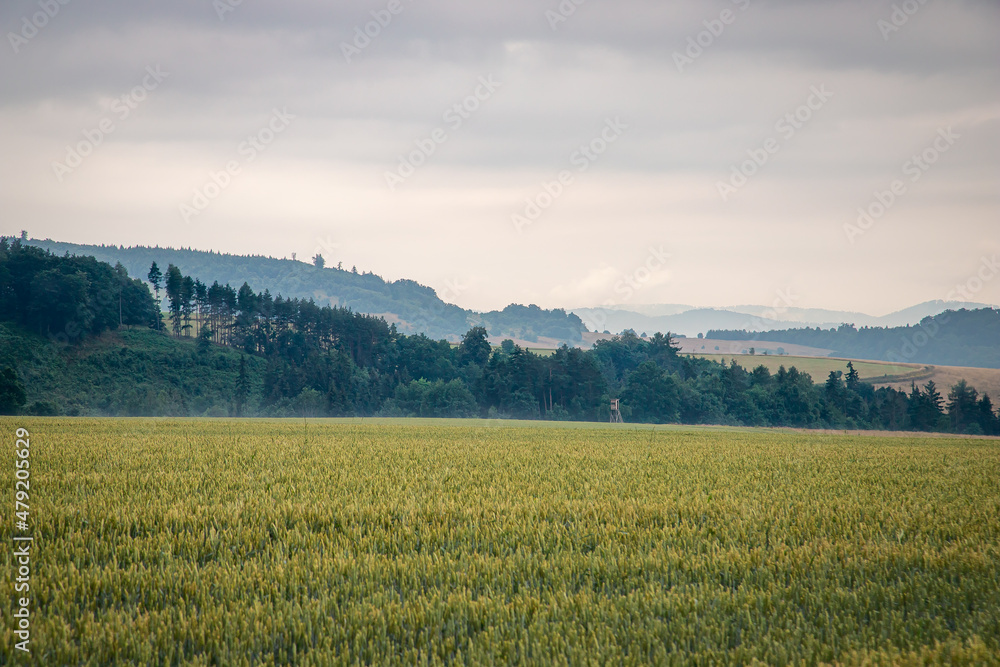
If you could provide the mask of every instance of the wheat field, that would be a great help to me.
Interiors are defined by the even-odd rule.
[[[18,426],[31,433],[31,654],[15,651],[14,625],[6,614],[0,664],[186,664],[217,665],[348,664],[1000,664],[1000,444],[996,440],[891,438],[703,428],[561,427],[494,421],[287,421],[1,418],[0,427],[12,445]],[[9,546],[13,538],[14,459],[2,481],[5,512],[0,535]],[[9,547],[0,556],[4,590],[14,599],[14,558]]]

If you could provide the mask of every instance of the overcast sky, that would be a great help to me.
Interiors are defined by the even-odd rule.
[[[925,300],[950,298],[1000,304],[1000,268],[989,268],[1000,249],[1000,4],[994,1],[856,2],[573,0],[481,2],[450,0],[379,0],[367,2],[8,0],[0,9],[5,42],[0,48],[0,232],[75,242],[176,246],[307,259],[318,251],[330,262],[429,285],[448,301],[479,310],[532,302],[547,307],[673,303],[715,307],[749,303],[887,313]]]

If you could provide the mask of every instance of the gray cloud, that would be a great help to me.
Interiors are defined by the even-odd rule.
[[[401,11],[347,62],[342,49],[390,0],[356,3],[240,3],[220,19],[212,2],[71,1],[19,48],[0,47],[0,141],[0,199],[6,213],[2,230],[78,241],[155,243],[306,256],[320,238],[337,237],[346,261],[390,277],[412,277],[438,288],[459,275],[471,286],[457,300],[480,309],[530,299],[552,307],[589,289],[595,304],[607,299],[597,278],[632,271],[650,243],[673,242],[671,276],[629,298],[706,305],[769,301],[773,291],[794,282],[809,306],[885,311],[942,295],[983,252],[997,249],[1000,48],[992,33],[1000,16],[996,2],[926,2],[885,40],[879,25],[903,2],[783,1],[717,2],[586,1],[552,30],[546,11],[559,11],[560,2],[461,3],[454,0],[400,0]],[[176,209],[265,124],[275,107],[296,115],[291,125],[190,226],[181,223]],[[870,230],[850,244],[842,229],[947,125],[962,137]],[[521,235],[510,218],[562,170],[573,169],[573,155],[616,116],[630,127]],[[384,175],[439,127],[448,137],[395,193],[386,188]],[[748,155],[776,137],[781,148],[726,202],[717,188]],[[116,129],[61,183],[52,166],[109,116]],[[159,66],[170,74],[125,120],[115,116],[113,102],[140,84],[147,66]],[[804,105],[815,85],[834,92],[789,138],[775,124]],[[483,76],[502,84],[455,128],[445,113],[472,94]],[[38,2],[16,1],[0,7],[0,26],[16,35],[39,9]],[[680,72],[675,57],[705,30],[718,29],[725,10],[734,19]],[[980,300],[1000,302],[1000,286],[990,285]]]

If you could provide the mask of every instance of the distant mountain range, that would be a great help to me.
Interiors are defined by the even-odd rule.
[[[694,337],[712,330],[737,330],[761,332],[777,329],[822,328],[835,328],[843,324],[852,324],[857,327],[897,327],[915,325],[925,318],[949,310],[989,308],[986,304],[966,302],[949,302],[939,300],[922,303],[881,317],[855,312],[808,308],[793,308],[777,309],[754,305],[744,305],[725,308],[700,308],[679,304],[640,305],[598,308],[577,308],[572,310],[590,330],[618,333],[630,328],[637,333],[669,332],[689,337]]]

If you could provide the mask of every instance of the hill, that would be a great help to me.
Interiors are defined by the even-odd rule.
[[[722,308],[698,308],[676,304],[610,306],[598,308],[575,308],[570,311],[579,316],[592,330],[616,333],[629,329],[639,332],[669,332],[690,337],[713,330],[734,330],[761,332],[778,329],[794,329],[817,327],[825,329],[835,328],[847,322],[859,327],[897,327],[917,324],[926,317],[937,315],[947,310],[985,308],[986,304],[962,302],[929,301],[883,316],[873,316],[857,312],[795,307],[779,308],[756,305],[745,305]]]
[[[90,256],[113,265],[120,262],[131,276],[145,278],[153,261],[164,271],[170,263],[177,266],[183,274],[196,276],[207,284],[217,282],[238,287],[245,282],[256,291],[269,290],[273,295],[287,298],[312,299],[320,306],[329,305],[349,308],[355,312],[381,316],[404,333],[423,333],[433,338],[456,341],[473,326],[484,326],[491,336],[509,336],[532,341],[540,337],[552,338],[570,345],[577,344],[585,328],[579,318],[562,310],[545,310],[533,305],[511,305],[499,311],[479,313],[444,302],[433,289],[411,280],[386,281],[374,273],[331,267],[319,267],[299,261],[257,255],[245,256],[198,250],[138,246],[84,245],[28,238],[25,243],[39,247],[58,255]]]
[[[199,353],[194,339],[175,339],[143,327],[104,332],[72,346],[26,331],[9,323],[0,323],[0,367],[15,367],[26,391],[26,412],[37,415],[202,416],[225,416],[235,414],[233,400],[241,363],[241,352],[222,346],[213,346],[208,353]],[[245,359],[250,388],[250,401],[260,402],[266,362],[258,357],[242,355]]]
[[[758,338],[833,350],[833,356],[895,362],[983,368],[1000,368],[1000,310],[988,308],[973,310],[960,309],[925,318],[915,326],[893,327],[864,327],[860,328],[847,324],[832,329],[812,328],[773,330],[757,334],[746,330],[725,330],[709,331],[706,337],[723,340],[742,341]]]

